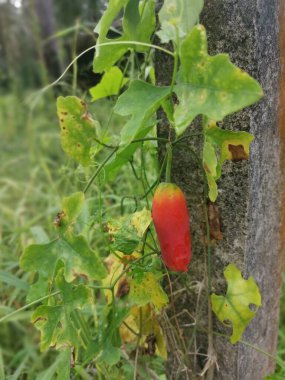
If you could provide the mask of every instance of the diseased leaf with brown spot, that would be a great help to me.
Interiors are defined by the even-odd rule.
[[[215,239],[216,240],[221,240],[223,239],[223,235],[221,231],[220,222],[220,215],[219,210],[217,205],[211,202],[209,202],[208,207],[208,217],[209,221],[210,233],[211,237]]]
[[[96,136],[96,130],[99,129],[99,123],[93,119],[88,112],[86,103],[77,97],[73,96],[69,96],[67,97],[59,97],[57,100],[57,113],[59,118],[61,131],[61,144],[64,151],[71,157],[83,166],[88,166],[91,162],[90,152],[94,139]]]
[[[242,131],[235,132],[218,128],[214,121],[209,121],[208,126],[204,127],[204,133],[205,137],[203,151],[203,164],[208,183],[209,191],[209,198],[213,203],[217,199],[218,193],[216,181],[220,178],[223,164],[226,160],[238,161],[247,159],[249,155],[249,147],[254,138],[254,136],[249,133]]]
[[[243,145],[236,145],[228,144],[228,149],[231,153],[232,157],[232,161],[237,162],[235,161],[247,160],[248,158],[248,154],[245,150]]]

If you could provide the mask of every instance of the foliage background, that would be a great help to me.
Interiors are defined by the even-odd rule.
[[[56,98],[58,94],[73,94],[88,99],[88,89],[101,78],[92,73],[92,63],[93,53],[87,54],[71,69],[58,86],[51,89],[38,99],[36,104],[31,101],[33,92],[54,80],[65,67],[75,56],[94,43],[93,29],[102,12],[104,5],[104,0],[75,0],[71,2],[67,0],[54,1],[50,0],[0,0],[0,184],[0,317],[24,305],[30,275],[19,270],[18,261],[24,247],[32,241],[44,242],[53,229],[53,220],[59,208],[60,200],[65,195],[82,188],[82,172],[74,176],[75,165],[72,161],[68,161],[60,146],[58,121],[56,114]],[[20,313],[0,324],[0,379],[53,379],[57,357],[52,350],[46,353],[39,353],[39,334],[30,323],[32,311],[28,309]],[[124,169],[116,183],[110,188],[105,189],[105,196],[103,200],[108,207],[114,207],[114,216],[118,211],[115,206],[122,193],[132,193],[136,184],[128,169]],[[278,354],[285,360],[285,309],[284,289],[281,307]],[[93,111],[104,126],[107,121],[109,111],[108,104],[98,101],[93,107]],[[90,379],[90,374],[77,367],[78,378]],[[277,368],[277,373],[270,379],[284,379],[285,374]],[[116,133],[117,119],[113,118],[111,127]],[[149,165],[149,176],[154,175],[152,165]],[[100,233],[96,238],[100,245]]]

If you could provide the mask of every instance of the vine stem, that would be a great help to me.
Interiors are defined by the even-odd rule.
[[[38,303],[39,303],[44,300],[59,294],[61,293],[61,291],[57,291],[42,297],[16,310],[8,314],[7,314],[1,318],[0,319],[0,323],[5,321],[7,319],[14,315],[15,315],[20,312],[25,310]]]
[[[139,346],[142,334],[142,309],[140,306],[139,311],[139,331],[137,339],[136,351],[134,367],[134,373],[133,380],[136,380],[137,378],[137,372],[138,362]]]
[[[99,47],[109,46],[120,45],[137,45],[156,49],[161,51],[175,58],[175,54],[171,51],[160,46],[148,43],[145,43],[137,41],[112,41],[114,42],[109,42],[101,43],[94,45],[86,49],[74,58],[59,77],[53,82],[46,86],[36,93],[36,94],[40,94],[45,92],[50,88],[57,84],[61,80],[76,61],[86,53]]]
[[[119,148],[120,147],[115,147],[112,151],[105,159],[100,165],[91,178],[85,187],[83,191],[83,193],[86,193],[98,175],[104,167],[106,164],[116,152]]]
[[[166,174],[165,178],[167,183],[169,183],[171,182],[171,178],[172,162],[173,155],[172,152],[172,148],[170,143],[167,143],[166,150],[167,148],[167,157],[166,170]]]

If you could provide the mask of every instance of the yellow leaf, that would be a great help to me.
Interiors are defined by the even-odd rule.
[[[131,222],[134,227],[137,231],[139,237],[142,237],[149,226],[152,220],[151,216],[151,212],[145,208],[144,209],[133,214]]]
[[[147,272],[142,279],[132,279],[130,282],[130,296],[133,301],[139,306],[143,306],[148,303],[152,303],[157,311],[159,310],[168,304],[168,297],[161,287],[159,283],[152,272]]]

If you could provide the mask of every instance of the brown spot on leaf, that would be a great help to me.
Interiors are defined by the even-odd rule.
[[[62,223],[62,219],[64,218],[65,214],[65,213],[66,212],[62,211],[58,213],[57,214],[54,220],[54,224],[56,227],[60,227]]]
[[[121,298],[128,294],[130,290],[130,285],[126,278],[124,278],[119,282],[118,289],[116,295],[117,298]]]
[[[43,317],[39,317],[37,318],[32,322],[35,323],[36,323],[40,321],[47,321],[47,318]]]
[[[234,145],[230,144],[229,143],[228,148],[231,153],[232,157],[232,161],[236,162],[237,161],[246,160],[248,159],[248,155],[245,150],[243,145]]]
[[[65,111],[62,111],[61,114],[63,115],[67,115],[69,113]]]
[[[210,236],[214,239],[217,240],[221,240],[223,239],[223,235],[221,231],[220,222],[220,215],[219,210],[217,205],[211,202],[209,202],[208,205],[208,216],[210,232]]]

